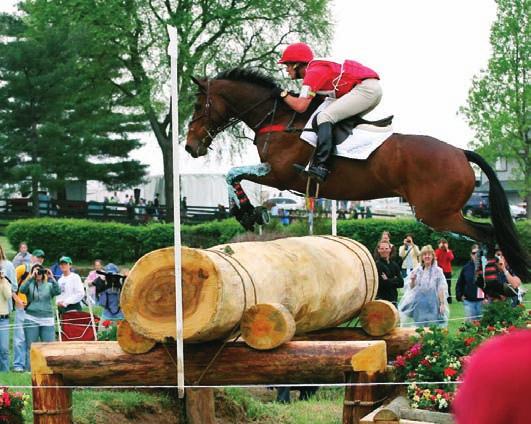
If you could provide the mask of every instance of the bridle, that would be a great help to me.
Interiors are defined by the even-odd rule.
[[[211,115],[212,107],[212,97],[210,91],[210,84],[211,80],[207,79],[206,92],[205,91],[206,99],[203,113],[192,120],[191,123],[203,118],[206,118],[206,124],[204,128],[207,134],[207,137],[203,137],[199,142],[199,146],[204,145],[208,136],[211,142],[217,134],[234,125],[243,120],[246,114],[252,111],[270,99],[270,97],[265,97],[242,112],[239,112],[227,99],[223,98],[224,103],[227,105],[234,115],[226,124],[216,126],[214,129],[210,130]],[[271,116],[271,121],[273,122],[276,112],[278,104],[278,98],[275,98],[273,106],[271,110],[265,114],[263,118],[258,121],[252,128],[255,131],[262,125],[269,116]],[[204,91],[203,87],[200,88]]]

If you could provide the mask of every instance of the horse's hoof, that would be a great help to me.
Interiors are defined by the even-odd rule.
[[[256,207],[254,213],[255,218],[255,222],[259,225],[265,225],[269,224],[270,220],[270,216],[268,210],[264,207],[259,206],[261,207]]]

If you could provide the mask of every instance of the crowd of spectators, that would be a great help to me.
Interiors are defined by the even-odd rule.
[[[45,263],[46,255],[42,249],[35,248],[30,254],[27,243],[21,243],[17,252],[12,261],[8,260],[2,247],[0,245],[0,371],[28,372],[31,367],[29,354],[32,343],[53,341],[57,339],[57,331],[61,331],[61,325],[56,330],[57,318],[70,311],[81,311],[95,304],[101,305],[102,313],[100,323],[105,320],[118,321],[124,319],[119,304],[119,296],[126,269],[121,270],[115,265],[111,263],[104,265],[102,260],[94,260],[94,268],[83,282],[80,276],[73,267],[73,262],[70,256],[62,255],[48,268]],[[13,361],[10,365],[10,338],[11,328],[13,339]],[[118,281],[118,284],[107,284],[106,280]]]
[[[455,257],[447,239],[440,239],[436,250],[430,244],[420,248],[416,245],[412,234],[407,234],[396,253],[396,247],[391,241],[391,236],[388,231],[383,231],[374,251],[374,255],[379,277],[379,284],[376,298],[389,301],[398,307],[402,325],[412,324],[416,326],[425,326],[434,325],[446,326],[449,318],[449,305],[452,301],[452,263]],[[462,268],[455,287],[455,300],[464,302],[465,319],[469,321],[480,318],[483,304],[497,300],[507,300],[515,307],[522,299],[521,280],[507,266],[502,252],[498,248],[493,259],[488,260],[481,253],[478,245],[472,245],[470,259]],[[400,288],[403,288],[403,294],[399,302],[398,296]]]

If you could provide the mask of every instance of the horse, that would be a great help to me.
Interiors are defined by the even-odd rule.
[[[320,186],[320,195],[325,198],[339,200],[365,200],[400,196],[409,202],[417,219],[437,231],[454,233],[483,243],[492,253],[497,242],[513,271],[523,278],[529,277],[529,259],[518,238],[505,193],[494,171],[479,154],[453,146],[430,136],[393,133],[366,161],[335,157],[328,178]],[[261,163],[257,165],[232,168],[226,177],[236,206],[231,209],[240,222],[248,229],[261,220],[238,183],[243,179],[284,190],[292,190],[304,193],[307,189],[308,179],[295,170],[294,165],[308,164],[315,149],[300,138],[300,132],[323,99],[317,97],[305,113],[299,114],[290,109],[282,100],[272,94],[279,88],[275,80],[255,70],[236,68],[220,73],[212,79],[192,78],[198,88],[193,116],[188,126],[185,150],[194,158],[205,155],[216,135],[239,121],[244,123],[255,132],[254,142],[258,150]],[[491,224],[471,221],[463,216],[462,209],[474,190],[476,176],[469,162],[477,164],[490,180]]]

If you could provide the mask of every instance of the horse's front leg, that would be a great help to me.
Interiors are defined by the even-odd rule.
[[[267,163],[261,163],[257,165],[237,167],[231,168],[226,176],[226,180],[228,185],[229,199],[234,205],[230,210],[230,212],[246,230],[253,231],[256,223],[260,225],[268,222],[269,218],[266,209],[261,207],[255,208],[251,203],[240,183],[244,179],[256,180],[267,176],[271,170],[271,166]]]

